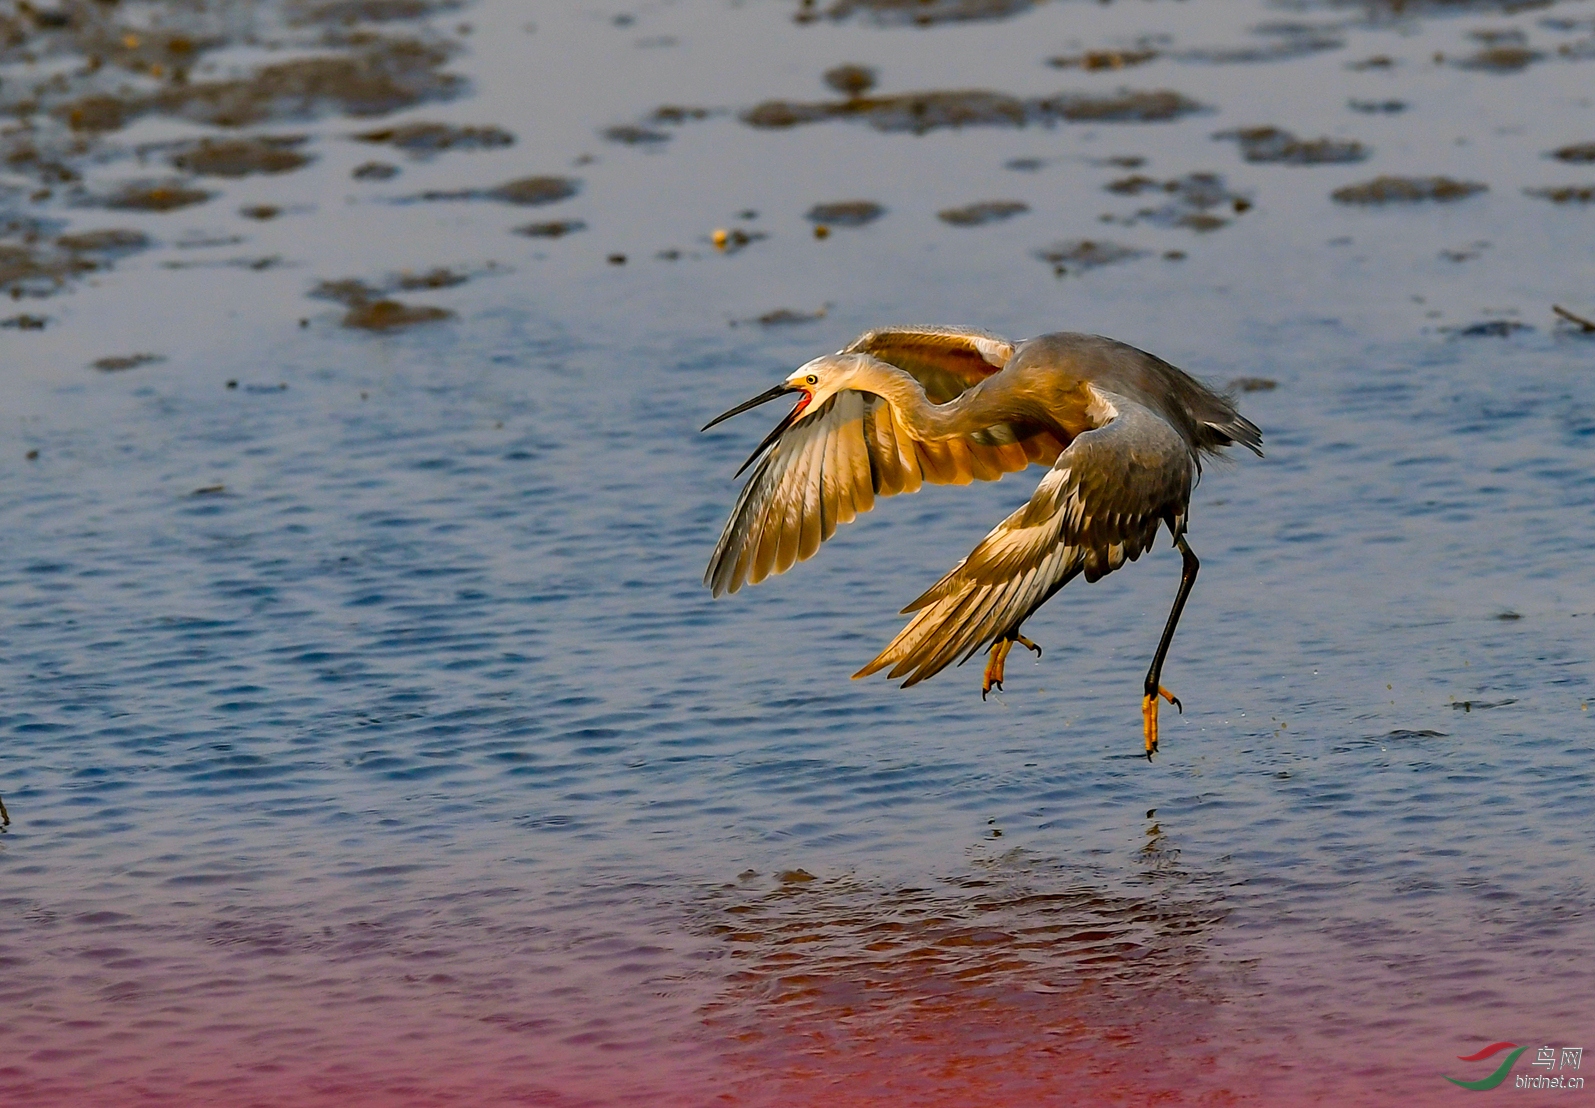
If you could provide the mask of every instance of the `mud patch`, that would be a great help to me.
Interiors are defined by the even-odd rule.
[[[490,189],[474,189],[443,191],[429,191],[407,199],[417,199],[425,201],[485,200],[524,206],[535,206],[557,202],[575,196],[580,188],[580,180],[549,176],[531,176],[510,181]]]
[[[1162,181],[1138,174],[1116,180],[1105,186],[1105,190],[1122,195],[1138,196],[1149,194],[1167,197],[1167,202],[1154,207],[1141,208],[1130,216],[1104,217],[1104,221],[1117,222],[1129,225],[1144,222],[1167,227],[1181,227],[1203,233],[1221,228],[1229,222],[1225,215],[1247,211],[1251,206],[1251,199],[1229,189],[1220,174],[1200,172]]]
[[[882,205],[871,201],[853,200],[814,204],[806,214],[805,218],[816,224],[833,226],[852,227],[863,226],[880,218],[887,212]]]
[[[1254,163],[1275,163],[1293,165],[1334,164],[1360,162],[1368,157],[1369,151],[1363,144],[1355,140],[1324,137],[1304,141],[1286,130],[1271,126],[1261,126],[1217,132],[1213,137],[1219,140],[1232,140],[1237,142],[1246,161]]]
[[[76,254],[91,254],[106,258],[118,257],[147,248],[151,244],[148,236],[139,231],[127,229],[105,229],[62,235],[56,239],[56,244],[63,249]]]
[[[1458,60],[1453,64],[1462,69],[1504,74],[1518,72],[1543,59],[1545,55],[1524,45],[1503,44],[1486,47],[1467,57]]]
[[[1565,146],[1552,151],[1550,155],[1561,161],[1578,164],[1595,162],[1595,142],[1585,142]]]
[[[99,201],[101,206],[114,210],[156,212],[166,212],[206,202],[213,196],[212,192],[192,187],[181,181],[136,181],[126,182],[114,192]]]
[[[136,353],[131,355],[103,357],[92,363],[90,367],[103,372],[118,372],[130,370],[142,366],[161,362],[166,360],[161,356],[150,353]]]
[[[940,129],[985,126],[1020,127],[1061,121],[1079,123],[1164,122],[1207,109],[1192,99],[1171,90],[1120,90],[1110,94],[1066,93],[1046,98],[1027,100],[988,90],[933,91],[816,102],[767,101],[741,114],[742,121],[757,128],[776,129],[833,120],[862,122],[880,131],[921,134]]]
[[[1205,47],[1181,51],[1175,56],[1182,61],[1212,64],[1249,64],[1291,60],[1328,50],[1344,47],[1344,39],[1331,28],[1297,23],[1274,23],[1256,26],[1250,31],[1264,40],[1259,43],[1228,47]]]
[[[169,88],[146,102],[148,108],[197,122],[226,127],[241,127],[273,120],[306,119],[333,113],[362,117],[377,116],[415,106],[427,100],[448,98],[462,90],[462,79],[440,71],[450,52],[442,46],[413,39],[378,39],[352,54],[312,57],[264,67],[248,77]]]
[[[296,170],[310,163],[314,159],[296,149],[306,141],[306,135],[264,136],[243,139],[221,140],[204,139],[186,146],[171,157],[171,164],[177,169],[200,175],[236,178],[256,174],[277,174]]]
[[[985,201],[939,211],[938,218],[951,225],[962,227],[977,226],[1005,220],[1029,211],[1029,206],[1021,201]]]
[[[535,238],[560,238],[586,229],[586,224],[580,220],[560,220],[556,221],[535,222],[515,228],[514,233]]]
[[[1532,197],[1545,199],[1558,204],[1587,204],[1595,201],[1595,185],[1583,185],[1581,186],[1559,186],[1536,188],[1526,188],[1523,192]]]
[[[351,328],[378,331],[394,330],[452,318],[455,314],[447,309],[426,305],[410,305],[381,295],[381,291],[355,279],[322,283],[311,295],[343,303],[347,310],[340,325]]]
[[[389,180],[397,176],[401,171],[397,166],[387,163],[372,161],[361,164],[351,171],[351,177],[356,180]]]
[[[1054,244],[1036,251],[1035,256],[1052,267],[1055,276],[1061,277],[1071,273],[1078,273],[1108,265],[1129,261],[1145,256],[1146,251],[1131,247],[1099,240],[1074,240]]]
[[[417,122],[396,127],[376,129],[352,135],[355,140],[367,143],[390,145],[417,157],[426,157],[449,151],[478,151],[508,147],[516,141],[513,133],[495,126],[463,126],[434,122]]]
[[[1477,182],[1458,181],[1444,176],[1424,177],[1381,176],[1373,180],[1336,189],[1330,195],[1338,203],[1362,205],[1377,205],[1390,203],[1453,202],[1487,190],[1488,186]]]
[[[669,141],[672,136],[668,133],[650,128],[634,125],[617,125],[605,129],[599,133],[605,140],[623,145],[640,146],[660,145]]]
[[[150,240],[139,232],[121,229],[93,231],[50,237],[59,225],[22,218],[14,218],[0,225],[0,290],[16,299],[26,296],[41,297],[54,294],[85,274],[109,268],[115,259],[147,247]]]
[[[1088,71],[1115,70],[1133,67],[1152,61],[1158,56],[1156,51],[1151,49],[1127,49],[1088,51],[1080,54],[1055,56],[1047,59],[1047,64],[1055,68],[1080,68]]]
[[[1442,328],[1443,331],[1457,337],[1472,338],[1490,337],[1505,338],[1519,332],[1535,330],[1532,326],[1511,319],[1492,319],[1460,327]]]
[[[466,283],[475,274],[443,266],[421,271],[409,271],[392,274],[375,284],[356,278],[320,282],[310,293],[311,297],[338,302],[348,309],[341,321],[342,326],[363,330],[386,331],[455,318],[455,313],[447,309],[428,305],[413,305],[391,298],[393,292],[451,288]],[[489,272],[498,268],[489,264]]]
[[[823,81],[828,87],[850,98],[857,98],[875,86],[877,79],[877,73],[872,67],[854,63],[846,63],[827,70],[823,75]]]
[[[783,308],[764,313],[751,319],[731,320],[730,326],[735,327],[750,324],[766,327],[776,327],[796,325],[817,321],[825,318],[828,313],[830,305],[826,305],[815,311],[807,312]]]
[[[457,10],[461,5],[453,0],[330,0],[322,3],[295,3],[290,6],[289,21],[298,24],[351,25],[361,23],[377,23],[420,19],[445,11]]]
[[[881,25],[933,26],[937,24],[1005,19],[1032,9],[1046,0],[836,0],[822,9],[817,0],[799,0],[794,22],[811,23],[823,18],[839,21],[859,18]]]

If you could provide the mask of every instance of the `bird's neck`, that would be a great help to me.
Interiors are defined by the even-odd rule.
[[[979,389],[970,389],[945,404],[934,404],[927,397],[923,385],[908,372],[874,358],[863,358],[853,376],[852,387],[882,396],[891,403],[903,424],[918,438],[928,441],[947,439],[968,433],[972,426],[981,424],[979,409],[981,397]]]

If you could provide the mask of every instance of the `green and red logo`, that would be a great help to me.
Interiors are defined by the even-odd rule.
[[[1511,1050],[1510,1054],[1503,1060],[1495,1071],[1487,1077],[1476,1081],[1467,1081],[1447,1076],[1446,1079],[1456,1085],[1474,1091],[1484,1091],[1496,1088],[1504,1082],[1517,1059],[1527,1050],[1527,1046],[1520,1047],[1510,1042],[1496,1042],[1473,1054],[1466,1056],[1458,1056],[1459,1061],[1474,1062],[1486,1059],[1504,1050]]]
[[[1543,1046],[1537,1049],[1531,1067],[1542,1069],[1547,1073],[1519,1075],[1514,1083],[1517,1088],[1547,1088],[1584,1089],[1583,1077],[1562,1073],[1550,1077],[1552,1070],[1577,1070],[1581,1068],[1582,1048]],[[1505,1051],[1510,1051],[1493,1072],[1484,1078],[1469,1081],[1447,1076],[1446,1080],[1460,1087],[1473,1091],[1488,1091],[1496,1088],[1505,1082],[1516,1062],[1530,1047],[1503,1041],[1493,1043],[1472,1054],[1458,1057],[1462,1062],[1480,1062]]]

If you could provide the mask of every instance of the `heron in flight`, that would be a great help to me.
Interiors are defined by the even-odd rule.
[[[990,646],[981,695],[1002,687],[1006,657],[1016,643],[1042,653],[1020,630],[1025,620],[1077,574],[1093,582],[1149,549],[1164,524],[1184,559],[1180,585],[1143,686],[1144,745],[1148,759],[1158,750],[1158,699],[1183,707],[1160,683],[1164,661],[1200,564],[1185,538],[1189,500],[1204,458],[1237,443],[1262,456],[1260,429],[1238,413],[1232,401],[1151,354],[1106,337],[1075,333],[1049,334],[1016,344],[981,331],[926,327],[870,330],[842,351],[812,360],[775,387],[711,420],[703,429],[784,395],[797,394],[796,404],[737,471],[752,469],[710,560],[704,579],[716,597],[790,569],[881,497],[917,491],[923,483],[968,485],[973,479],[994,480],[1035,463],[1050,466],[1030,500],[998,525],[938,582],[902,610],[914,617],[855,679],[886,669],[907,688]]]

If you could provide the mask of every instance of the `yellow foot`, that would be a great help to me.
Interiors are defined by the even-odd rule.
[[[1015,641],[1004,639],[994,642],[991,647],[989,659],[984,671],[982,691],[983,702],[992,688],[1002,689],[1005,660]]]
[[[1170,702],[1183,714],[1183,708],[1180,701],[1167,689],[1159,685],[1156,695],[1146,693],[1143,698],[1143,714],[1144,736],[1146,757],[1150,760],[1158,750],[1158,702],[1160,697]]]
[[[993,643],[983,679],[982,697],[984,701],[988,693],[994,687],[1001,691],[1003,684],[1005,661],[1015,642],[1033,651],[1039,659],[1043,649],[1037,644],[1022,635],[1016,635],[1008,639],[1001,639]]]

